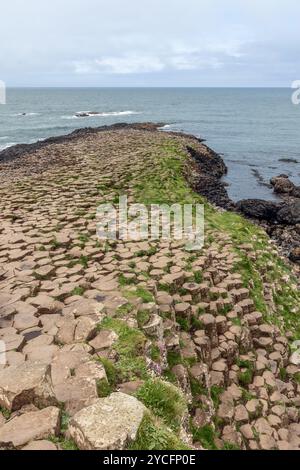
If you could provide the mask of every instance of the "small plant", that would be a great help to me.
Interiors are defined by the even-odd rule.
[[[150,318],[150,313],[146,310],[139,310],[137,313],[137,318],[138,326],[141,328],[149,322]]]
[[[83,295],[85,291],[86,290],[82,287],[78,286],[79,287],[74,288],[71,293],[71,296],[83,296]]]
[[[98,357],[100,358],[95,359],[100,362],[103,366],[105,370],[108,382],[111,388],[113,388],[116,386],[118,379],[117,374],[118,376],[118,373],[116,367],[113,362],[108,359],[103,357]]]
[[[89,236],[86,234],[83,233],[79,235],[78,238],[78,239],[82,244],[86,244],[89,240]]]
[[[215,443],[216,436],[217,437],[218,437],[215,430],[213,426],[208,424],[200,428],[197,428],[192,426],[192,431],[194,442],[200,442],[202,446],[206,449],[211,450],[218,450],[218,448]]]
[[[190,331],[191,327],[189,320],[187,318],[177,317],[176,320],[179,325],[181,329],[182,330],[188,332]]]
[[[195,272],[194,273],[194,279],[197,284],[200,284],[201,283],[203,279],[203,275],[201,271],[197,271]]]
[[[176,365],[177,365],[182,363],[182,359],[181,355],[179,351],[168,351],[167,355],[167,359],[170,370],[171,369]]]
[[[233,451],[239,451],[242,449],[236,444],[234,444],[229,442],[225,442],[223,447],[222,450]]]
[[[145,359],[145,348],[146,338],[140,330],[129,327],[124,321],[114,318],[106,317],[101,324],[101,328],[108,329],[116,332],[118,336],[118,339],[114,345],[114,348],[118,354],[118,361],[114,364],[117,375],[117,380],[124,382],[139,379],[147,379],[148,377],[147,369]]]
[[[119,307],[116,312],[118,316],[125,316],[129,314],[133,311],[134,307],[131,303],[127,303]]]
[[[212,386],[210,391],[211,393],[211,398],[213,402],[216,409],[219,407],[220,401],[220,396],[224,391],[224,389],[215,385],[213,386]]]
[[[185,400],[183,396],[175,386],[157,379],[146,381],[136,394],[137,398],[141,401],[157,416],[162,419],[169,427],[175,431],[179,431],[180,426],[183,415],[187,409]]]
[[[153,344],[152,344],[150,352],[150,356],[153,361],[155,362],[159,362],[161,357],[161,353],[159,347]]]
[[[11,415],[11,411],[5,408],[0,406],[0,413],[2,413],[2,414],[5,419],[9,419]]]
[[[107,380],[104,378],[100,380],[97,380],[96,384],[97,386],[97,391],[99,398],[101,398],[106,397],[110,395],[112,391],[111,387]]]
[[[144,303],[149,303],[154,302],[154,298],[152,294],[146,289],[142,287],[137,287],[136,292],[137,297],[141,298]]]
[[[279,371],[279,375],[281,380],[284,381],[286,381],[288,375],[286,369],[282,367],[281,367]]]
[[[296,383],[299,384],[300,384],[300,372],[298,372],[293,376],[295,377],[293,377]]]
[[[58,242],[56,238],[55,238],[50,241],[50,245],[51,245],[53,249],[57,249],[61,246],[59,242]]]
[[[188,447],[182,442],[178,438],[178,437],[165,426],[152,416],[148,412],[142,422],[139,428],[137,435],[136,440],[130,445],[128,450],[151,450],[149,451],[158,450],[156,451],[163,450],[163,451],[170,450],[188,450]]]
[[[128,278],[123,275],[125,274],[121,274],[118,279],[119,281],[119,285],[122,287],[130,285],[135,284],[135,278]]]

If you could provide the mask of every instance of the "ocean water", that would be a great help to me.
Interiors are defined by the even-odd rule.
[[[0,105],[0,149],[19,143],[30,143],[52,136],[62,135],[82,127],[95,127],[120,122],[136,122],[149,121],[165,123],[165,130],[183,131],[206,139],[208,145],[223,156],[229,170],[228,175],[225,180],[228,184],[228,192],[234,200],[251,197],[269,199],[274,198],[272,192],[266,185],[271,177],[283,173],[287,173],[296,184],[300,184],[300,107],[291,103],[291,89],[204,89],[167,88],[137,89],[96,88],[74,89],[39,89],[7,89],[7,105]],[[82,112],[98,113],[83,117],[77,115]]]

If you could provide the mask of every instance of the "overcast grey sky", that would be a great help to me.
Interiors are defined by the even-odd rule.
[[[300,79],[300,35],[298,5],[298,0],[81,0],[1,0],[0,11],[1,20],[0,33],[0,79],[6,81],[8,86],[289,86],[293,80]]]

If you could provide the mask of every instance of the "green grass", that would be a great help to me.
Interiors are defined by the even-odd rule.
[[[151,303],[155,301],[154,296],[151,294],[152,293],[143,287],[139,286],[136,289],[132,290],[124,290],[123,295],[129,300],[135,299],[138,298],[142,299],[143,303]]]
[[[78,260],[76,264],[80,264],[86,269],[88,268],[89,258],[90,257],[86,256],[82,255]]]
[[[118,354],[118,360],[115,365],[115,369],[117,374],[118,380],[121,382],[139,379],[146,379],[148,376],[145,358],[145,354],[144,350],[146,339],[143,333],[137,329],[128,327],[126,323],[118,319],[107,317],[100,323],[100,328],[107,329],[114,331],[118,334],[119,338],[114,345],[114,348]]]
[[[119,283],[120,286],[122,287],[135,284],[136,281],[135,278],[127,278],[123,275],[125,274],[121,274],[118,279]]]
[[[200,428],[199,428],[192,426],[191,428],[194,442],[199,442],[205,449],[210,450],[218,450],[218,448],[215,443],[215,440],[217,436],[218,438],[217,434],[212,425],[206,425]]]
[[[149,322],[150,318],[150,313],[146,310],[139,310],[137,313],[137,318],[138,326],[141,328]]]
[[[117,316],[121,317],[125,316],[129,314],[133,311],[134,307],[131,303],[128,302],[117,309]]]
[[[98,397],[101,398],[109,396],[112,392],[112,389],[108,381],[104,378],[102,379],[97,381],[96,386],[97,384],[97,389]]]
[[[225,390],[221,387],[219,387],[215,385],[211,387],[211,398],[214,404],[216,410],[219,406],[220,402],[220,396],[224,391]]]
[[[96,359],[96,360],[100,362],[103,366],[105,370],[107,378],[109,385],[113,388],[117,385],[118,379],[118,372],[116,367],[114,363],[108,359],[104,357],[100,357]]]
[[[128,446],[128,450],[162,450],[166,451],[171,450],[188,450],[189,448],[170,430],[160,422],[148,413],[147,413],[144,418],[139,428],[136,440]]]
[[[154,344],[152,344],[150,350],[150,356],[152,360],[152,361],[156,362],[160,362],[161,356],[161,352],[159,348],[159,347]]]
[[[170,370],[171,369],[175,366],[182,363],[182,359],[181,354],[179,351],[168,351],[167,355],[167,359]]]
[[[50,436],[49,435],[48,440],[55,444],[58,444],[61,448],[62,450],[69,451],[75,451],[79,450],[75,442],[71,439],[67,439],[63,437],[59,437],[59,438],[54,436]]]
[[[146,407],[152,411],[154,415],[162,419],[164,423],[174,431],[178,432],[180,428],[181,422],[184,414],[187,410],[186,402],[183,396],[177,387],[157,379],[156,379],[146,381],[138,391],[136,397],[145,404]]]
[[[83,295],[85,291],[85,289],[84,288],[79,286],[79,287],[74,288],[71,293],[71,296],[83,296]]]
[[[9,419],[11,415],[11,411],[5,408],[0,406],[0,412],[3,416],[5,419]]]

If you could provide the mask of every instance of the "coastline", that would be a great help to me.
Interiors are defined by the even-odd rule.
[[[298,357],[291,348],[300,333],[300,296],[294,269],[280,253],[263,230],[235,212],[218,208],[195,191],[202,188],[209,196],[220,183],[215,202],[228,204],[220,178],[227,170],[221,158],[194,136],[161,132],[142,124],[137,127],[115,127],[53,142],[0,164],[0,338],[5,347],[5,362],[0,365],[0,449],[35,448],[85,450],[169,450],[236,449],[242,450],[293,449],[298,447],[297,436],[300,370]],[[187,252],[184,242],[171,239],[127,240],[100,240],[97,235],[97,207],[102,203],[115,204],[121,194],[127,194],[129,201],[141,204],[205,204],[206,238],[203,250]]]
[[[186,174],[191,185],[196,192],[203,196],[211,203],[223,209],[238,212],[265,229],[270,237],[274,239],[284,254],[292,261],[300,265],[300,233],[297,227],[300,222],[300,190],[296,187],[296,198],[289,199],[287,193],[278,191],[278,195],[283,197],[280,202],[268,201],[252,198],[235,202],[230,199],[222,178],[227,174],[228,169],[221,156],[204,144],[205,140],[188,133],[168,131],[162,131],[170,135],[186,137],[201,143],[204,152],[199,152],[187,145],[191,159],[195,164]],[[89,127],[78,129],[68,134],[50,138],[30,144],[18,144],[10,147],[0,152],[0,164],[18,159],[54,144],[65,144],[103,132],[130,129],[153,131],[161,131],[164,125],[163,123],[123,123],[101,126],[94,128]],[[285,216],[277,219],[277,214],[280,210]],[[271,181],[268,187],[272,188]]]

